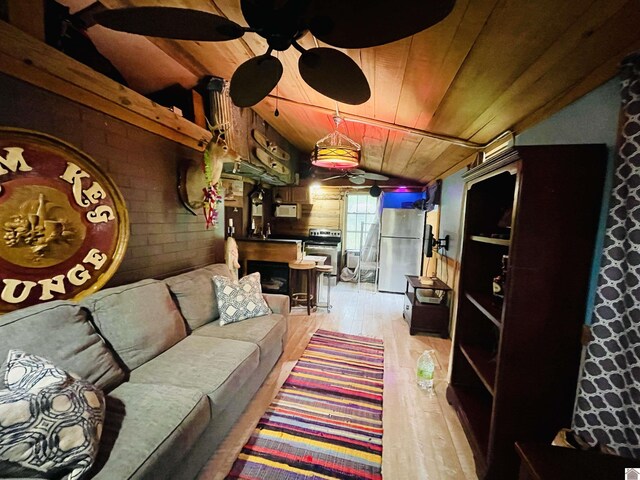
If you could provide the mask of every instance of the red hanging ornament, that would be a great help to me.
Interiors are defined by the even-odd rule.
[[[206,228],[215,227],[219,221],[218,216],[218,206],[222,201],[222,196],[217,192],[217,185],[209,185],[203,189],[204,196],[203,209],[206,224]]]

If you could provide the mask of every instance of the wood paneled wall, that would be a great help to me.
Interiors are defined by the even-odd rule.
[[[283,235],[292,235],[307,236],[310,228],[327,228],[342,229],[344,220],[344,189],[332,188],[321,188],[310,193],[306,199],[301,198],[298,203],[301,208],[301,214],[299,219],[279,218],[273,218],[273,233]]]

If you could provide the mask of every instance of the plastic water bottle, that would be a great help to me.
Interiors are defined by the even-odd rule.
[[[418,359],[417,366],[417,382],[419,387],[426,390],[430,393],[434,393],[433,386],[433,380],[435,365],[433,354],[433,350],[425,350]]]

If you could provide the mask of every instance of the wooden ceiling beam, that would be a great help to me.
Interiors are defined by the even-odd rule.
[[[371,118],[364,117],[344,112],[339,113],[346,121],[361,123],[403,133],[412,134],[437,140],[476,150],[481,150],[486,147],[489,142],[486,144],[481,144],[461,138],[419,129]],[[334,114],[335,110],[317,105],[307,104],[291,99],[268,94],[268,98],[277,99],[281,102],[294,104],[305,108],[309,108],[323,113]]]
[[[172,140],[197,150],[202,150],[212,135],[209,131],[200,127],[150,100],[102,75],[51,47],[37,40],[5,22],[0,22],[0,72],[24,81],[30,84],[101,112],[130,124]]]

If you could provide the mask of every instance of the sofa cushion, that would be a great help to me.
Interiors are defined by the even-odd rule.
[[[290,311],[290,298],[288,295],[263,293],[263,297],[266,301],[269,307],[273,313],[280,314],[288,318]]]
[[[144,280],[135,283],[107,289],[96,293],[84,299],[82,303],[90,310],[93,320],[101,333],[109,343],[128,369],[134,369],[166,350],[186,336],[184,320],[172,299],[166,284],[156,280]]]
[[[234,279],[233,275],[226,264],[222,263],[218,263],[216,264],[212,264],[201,268],[209,273],[211,277],[215,275],[224,276],[232,280]]]
[[[208,324],[194,331],[192,335],[197,335],[211,337],[244,341],[257,344],[260,349],[260,355],[262,360],[263,355],[276,348],[282,348],[283,340],[287,331],[287,320],[281,314],[273,314],[249,319],[239,322],[226,325],[221,327],[218,321]]]
[[[195,389],[186,389],[167,385],[135,384],[128,382],[123,384],[109,394],[106,399],[107,411],[102,441],[96,462],[91,472],[95,479],[105,480],[118,479],[170,479],[174,468],[194,445],[211,420],[207,397]]]
[[[212,281],[210,269],[201,268],[196,270],[167,278],[164,281],[168,286],[172,294],[175,298],[182,314],[190,329],[194,330],[199,327],[218,318],[219,316],[218,307],[218,303]]]
[[[262,294],[259,271],[242,277],[238,283],[223,276],[212,276],[218,302],[218,306],[220,314],[220,325],[224,325],[240,321],[249,318],[266,315],[272,313]]]
[[[213,416],[226,407],[257,367],[259,362],[259,349],[254,343],[191,335],[167,351],[131,372],[130,381],[137,383],[160,383],[187,388],[196,388],[209,395]]]
[[[46,358],[67,371],[73,372],[101,389],[106,390],[114,388],[124,380],[125,374],[102,338],[88,319],[88,312],[75,303],[67,301],[53,301],[25,308],[0,316],[0,362],[4,362],[10,349],[17,349]],[[0,372],[0,388],[4,383],[4,373]]]
[[[75,378],[69,373],[43,358],[17,350],[11,350],[8,356],[5,382],[9,389],[0,390],[0,475],[5,479],[7,475],[24,476],[63,476],[69,480],[79,479],[91,468],[97,454],[105,413],[104,397],[102,391],[87,381]]]

